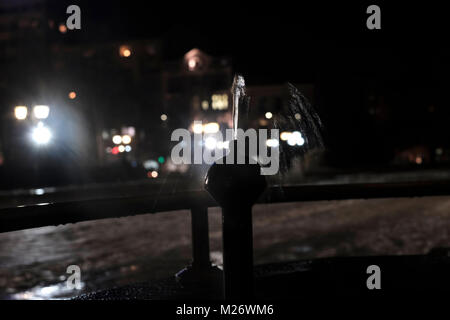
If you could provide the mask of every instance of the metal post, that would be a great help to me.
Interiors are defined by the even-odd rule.
[[[264,176],[260,175],[260,166],[256,164],[219,164],[215,163],[211,167],[208,172],[205,183],[205,188],[219,204],[222,208],[222,216],[224,275],[224,293],[225,299],[250,298],[253,294],[253,251],[252,228],[252,207],[267,185]],[[234,143],[233,149],[236,145],[236,140]]]
[[[208,219],[208,212],[207,207],[196,207],[191,209],[192,238],[193,262],[192,267],[200,272],[207,270],[211,267],[210,258],[209,238]]]
[[[230,145],[230,152],[226,157],[215,163],[210,167],[205,180],[205,188],[222,207],[223,229],[224,292],[225,299],[247,298],[253,296],[253,252],[252,229],[252,207],[266,187],[265,177],[261,175],[261,168],[259,164],[252,163],[249,145],[238,134],[238,129],[247,129],[248,123],[249,98],[245,92],[245,79],[240,75],[236,75],[232,84],[233,104],[233,139]],[[238,163],[238,153],[246,158],[244,163]],[[241,139],[240,144],[237,139]]]
[[[250,297],[253,295],[253,248],[252,225],[252,213],[251,206],[231,206],[222,208],[223,230],[223,253],[224,275],[224,292],[227,299]]]
[[[192,243],[193,261],[191,265],[184,268],[175,275],[178,282],[185,287],[207,288],[212,297],[218,297],[222,288],[221,282],[223,277],[222,272],[217,266],[213,266],[210,261],[209,235],[208,218],[208,211],[206,206],[199,206],[191,208]]]

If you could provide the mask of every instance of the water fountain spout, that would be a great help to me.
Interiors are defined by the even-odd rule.
[[[222,224],[224,275],[224,295],[226,299],[247,298],[253,296],[253,249],[252,226],[252,207],[266,187],[265,177],[260,174],[262,168],[257,164],[251,164],[249,160],[249,153],[243,150],[238,151],[238,129],[247,129],[248,122],[247,117],[249,105],[249,98],[245,93],[245,82],[242,76],[236,75],[232,84],[233,104],[233,140],[230,144],[230,152],[223,161],[214,163],[208,171],[205,181],[205,188],[222,208]],[[246,162],[239,165],[236,160],[237,152],[245,152]]]
[[[238,74],[234,76],[234,78],[231,91],[233,96],[233,106],[232,110],[233,128],[233,140],[237,140],[237,130],[239,127],[239,111],[240,100],[246,97],[245,86],[245,81],[243,76]]]

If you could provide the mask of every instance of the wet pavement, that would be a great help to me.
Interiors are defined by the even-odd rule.
[[[171,212],[86,222],[71,225],[33,229],[0,234],[0,297],[11,299],[33,299],[66,298],[98,290],[170,277],[190,262],[191,252],[190,216],[188,211]],[[255,205],[254,211],[254,246],[255,264],[324,257],[340,256],[424,254],[434,247],[450,247],[450,197],[428,197],[422,198],[331,201]],[[219,208],[209,208],[211,247],[211,258],[214,263],[221,265],[221,220]],[[65,271],[69,265],[78,265],[81,269],[82,290],[68,289],[65,284],[68,275]]]

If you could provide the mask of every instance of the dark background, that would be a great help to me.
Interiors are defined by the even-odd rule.
[[[410,3],[336,3],[303,1],[280,3],[198,2],[165,4],[145,1],[47,1],[48,15],[65,22],[66,17],[65,8],[71,4],[80,5],[82,13],[82,29],[59,40],[58,34],[51,35],[47,40],[70,43],[96,43],[145,38],[161,38],[164,59],[175,59],[196,46],[211,55],[231,57],[233,70],[245,74],[248,84],[301,83],[313,83],[315,87],[314,100],[315,106],[325,125],[325,140],[327,147],[327,164],[335,167],[358,168],[368,166],[386,166],[403,150],[420,146],[432,150],[449,147],[449,132],[447,124],[450,112],[448,94],[450,63],[450,50],[446,48],[449,31],[444,6],[438,2],[419,5]],[[367,30],[366,25],[366,7],[371,4],[378,4],[381,8],[382,30]],[[8,0],[2,10],[15,11],[15,6],[8,6]],[[435,158],[431,157],[429,162],[433,164]]]

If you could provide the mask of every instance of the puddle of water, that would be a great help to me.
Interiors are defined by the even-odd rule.
[[[214,265],[222,266],[223,264],[223,255],[222,251],[211,251],[210,253],[210,257],[211,263],[216,264]]]
[[[73,291],[76,290],[78,291],[83,289],[85,285],[83,282],[80,282],[81,287],[80,290],[69,288],[64,281],[63,283],[60,283],[48,286],[39,286],[35,287],[23,292],[16,293],[11,296],[11,299],[16,300],[62,300],[69,296],[73,296]]]

